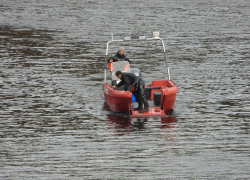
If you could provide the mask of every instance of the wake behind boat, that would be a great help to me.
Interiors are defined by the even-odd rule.
[[[150,85],[145,85],[145,94],[149,105],[148,112],[141,112],[135,109],[137,104],[136,102],[132,102],[131,98],[131,94],[133,87],[129,86],[130,91],[128,91],[121,93],[124,89],[124,85],[114,90],[112,86],[116,85],[120,80],[114,75],[118,71],[125,72],[134,74],[135,76],[140,78],[141,74],[140,69],[136,68],[130,68],[128,61],[122,61],[114,62],[110,64],[110,71],[112,75],[112,79],[110,84],[107,83],[106,74],[107,76],[107,63],[105,58],[104,82],[103,86],[104,98],[108,105],[113,111],[118,112],[122,112],[131,115],[132,117],[149,116],[165,116],[173,111],[176,98],[177,90],[176,86],[172,80],[170,80],[170,74],[169,67],[165,50],[164,42],[159,36],[159,32],[153,32],[154,38],[148,38],[144,36],[128,37],[123,38],[125,39],[117,40],[112,40],[107,43],[106,56],[107,58],[110,43],[118,42],[141,41],[161,41],[165,59],[166,61],[168,76],[168,80],[153,80]]]

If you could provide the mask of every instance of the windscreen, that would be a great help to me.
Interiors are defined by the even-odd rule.
[[[121,61],[117,62],[113,62],[111,65],[112,80],[119,80],[115,75],[116,72],[118,71],[125,72],[129,72],[130,74],[130,69],[129,62],[125,61]]]

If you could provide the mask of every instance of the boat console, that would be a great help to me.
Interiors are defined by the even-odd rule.
[[[116,72],[118,71],[130,73],[134,74],[136,76],[141,76],[141,72],[139,68],[130,68],[129,62],[125,61],[119,61],[117,62],[113,62],[111,65],[112,82],[112,86],[116,86],[120,81],[120,79],[118,79],[115,75]],[[124,85],[122,86],[116,89],[119,90],[123,90],[124,86]],[[131,86],[128,88],[131,89]]]

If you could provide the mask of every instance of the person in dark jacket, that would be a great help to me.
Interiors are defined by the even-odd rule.
[[[118,50],[118,51],[114,56],[110,58],[109,63],[121,61],[126,61],[130,62],[130,61],[126,56],[124,53],[124,48],[123,47],[119,47]]]
[[[133,85],[135,90],[132,92],[136,98],[139,105],[137,109],[136,107],[135,110],[140,110],[140,112],[148,112],[148,109],[149,105],[146,98],[144,91],[145,83],[140,77],[136,77],[134,74],[130,73],[122,73],[121,71],[117,71],[115,75],[121,80],[117,85],[118,86],[113,86],[114,90],[115,89],[123,85],[124,85],[124,91],[122,93],[125,91],[128,91],[129,85]],[[143,107],[143,103],[144,105],[144,110]]]

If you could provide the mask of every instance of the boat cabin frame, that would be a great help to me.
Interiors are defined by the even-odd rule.
[[[106,85],[106,81],[107,65],[107,61],[109,48],[109,44],[112,43],[120,42],[137,41],[161,41],[164,55],[166,62],[168,76],[168,80],[170,80],[170,73],[169,66],[166,53],[165,47],[163,39],[162,40],[159,36],[159,32],[157,31],[158,32],[153,32],[154,37],[152,38],[148,38],[145,36],[140,36],[124,37],[123,39],[117,40],[113,40],[113,33],[112,36],[112,40],[107,42],[106,55],[106,57],[104,63],[104,82]]]

